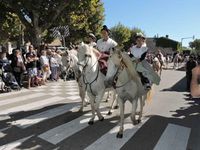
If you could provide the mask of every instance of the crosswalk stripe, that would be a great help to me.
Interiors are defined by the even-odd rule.
[[[49,98],[43,100],[34,102],[19,106],[14,107],[1,111],[0,110],[0,114],[4,114],[15,113],[21,111],[25,111],[41,108],[45,106],[48,106],[52,104],[56,104],[54,103],[58,104],[58,102],[63,102],[63,101],[65,98],[57,96]]]
[[[0,129],[0,139],[4,137],[5,136],[7,135],[4,133],[3,132],[8,129],[12,127],[5,127],[7,128]]]
[[[28,101],[28,100],[40,97],[46,95],[45,93],[35,93],[33,94],[25,95],[17,97],[13,97],[13,98],[6,99],[0,102],[2,104],[0,106],[3,107],[1,106],[8,105],[9,104],[18,102],[23,101]]]
[[[25,92],[30,92],[30,90],[24,89],[20,91],[13,91],[9,93],[6,93],[0,94],[0,100],[4,100],[3,97],[6,97],[12,95],[13,96],[18,94],[27,93]]]
[[[167,128],[165,130],[160,138],[158,142],[154,148],[154,150],[186,150],[187,146],[187,143],[190,135],[191,129],[186,127],[181,126],[173,124],[168,124]]]
[[[72,135],[87,127],[88,125],[89,127],[88,122],[90,119],[91,113],[87,113],[82,116],[78,118],[67,123],[61,125],[48,131],[43,133],[38,136],[39,137],[42,139],[47,141],[55,145]],[[101,113],[103,114],[108,112],[106,111],[105,113],[105,111]],[[95,118],[95,121],[98,120],[96,116]],[[110,116],[106,116],[106,118],[112,117]]]
[[[9,115],[0,115],[0,121],[3,121],[11,118]]]
[[[1,146],[0,145],[0,150],[11,150],[15,149],[19,146],[24,142],[34,136],[32,135],[21,139],[8,144]]]
[[[104,150],[109,148],[109,150],[120,150],[121,147],[135,134],[148,119],[143,120],[142,123],[139,124],[135,126],[133,126],[132,121],[131,123],[129,116],[124,122],[124,127],[123,138],[119,140],[119,139],[116,138],[116,135],[119,130],[119,125],[115,126],[115,127],[105,134],[92,144],[88,146],[85,150]]]
[[[23,128],[23,129],[31,126],[38,123],[48,119],[50,119],[54,117],[58,116],[74,109],[76,104],[66,104],[68,105],[61,106],[50,110],[44,111],[44,112],[33,115],[19,120],[11,122],[12,125],[16,125],[21,128]]]

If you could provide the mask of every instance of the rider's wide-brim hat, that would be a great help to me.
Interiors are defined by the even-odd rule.
[[[92,39],[96,40],[96,36],[94,34],[90,33],[89,32],[89,37],[94,38]]]
[[[138,34],[137,32],[135,38],[138,39],[136,38],[141,38],[146,39],[146,38],[143,33],[139,32]]]

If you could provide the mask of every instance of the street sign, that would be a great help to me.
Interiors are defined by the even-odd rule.
[[[69,34],[69,29],[68,25],[64,26],[61,26],[55,27],[51,29],[52,33],[52,35],[51,36],[55,38],[60,38],[61,39],[65,37],[69,36],[70,32]]]

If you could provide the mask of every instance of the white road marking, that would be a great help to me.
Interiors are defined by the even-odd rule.
[[[91,113],[87,113],[82,116],[67,123],[59,126],[50,130],[39,135],[40,138],[49,142],[53,144],[57,144],[70,136],[89,126],[88,123],[88,122],[90,119]],[[99,119],[96,116],[95,121]],[[106,112],[102,112],[102,114],[104,113],[106,114],[107,112],[106,110]],[[107,118],[112,117],[110,116],[106,117]]]
[[[172,124],[168,124],[167,128],[165,130],[160,138],[158,142],[154,148],[154,150],[186,150],[187,146],[187,144],[191,130],[190,128],[185,127],[178,125]]]
[[[32,137],[33,135],[30,136],[25,138],[23,138],[21,139],[8,144],[1,146],[0,145],[0,150],[13,150],[17,148],[19,146],[24,142]]]
[[[80,96],[70,96],[66,97],[66,99],[73,100],[80,99]]]
[[[38,109],[43,107],[46,106],[50,106],[52,104],[56,104],[54,103],[58,104],[60,104],[58,103],[62,101],[62,103],[65,98],[66,100],[66,98],[55,96],[56,97],[47,98],[43,100],[30,103],[23,105],[10,108],[6,109],[7,110],[0,111],[0,114],[5,114],[16,113],[20,111],[29,111],[34,109]]]
[[[16,121],[11,122],[11,125],[16,125],[21,128],[26,128],[43,121],[58,116],[74,109],[76,104],[67,104],[63,106],[62,106],[49,110],[33,115]]]
[[[9,104],[18,102],[23,101],[28,101],[28,100],[40,97],[45,95],[47,94],[41,93],[35,93],[33,94],[25,95],[17,97],[15,97],[3,100],[4,101],[0,101],[0,105],[1,107],[5,105],[8,105]]]
[[[129,117],[126,119],[125,120],[124,127],[123,138],[121,139],[116,138],[117,133],[119,130],[119,125],[115,126],[115,127],[105,134],[92,144],[88,146],[85,150],[105,150],[109,148],[109,150],[120,150],[123,145],[135,134],[148,119],[143,120],[141,123],[135,126],[133,126],[132,122]]]

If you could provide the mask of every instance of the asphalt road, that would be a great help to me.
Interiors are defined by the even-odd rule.
[[[110,103],[101,102],[101,113],[105,116],[105,120],[101,123],[97,118],[93,126],[88,125],[87,123],[91,115],[90,110],[90,106],[85,107],[83,112],[77,112],[80,105],[80,100],[78,93],[77,85],[75,81],[62,82],[62,81],[49,83],[45,86],[23,90],[15,92],[0,94],[0,150],[26,149],[31,150],[40,149],[47,150],[51,149],[68,150],[80,150],[84,149],[91,150],[115,150],[119,149],[126,150],[176,150],[200,150],[200,100],[190,98],[189,94],[186,90],[185,71],[164,70],[162,74],[162,79],[160,85],[153,87],[153,96],[151,101],[146,103],[144,110],[142,122],[134,127],[128,116],[130,112],[131,106],[129,102],[126,103],[126,115],[124,135],[122,139],[117,139],[116,134],[118,130],[119,110],[114,110],[111,116],[106,115]]]

